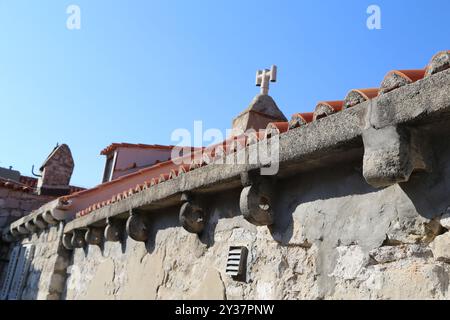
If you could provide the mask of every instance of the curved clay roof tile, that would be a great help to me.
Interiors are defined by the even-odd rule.
[[[314,113],[298,113],[293,115],[289,123],[289,129],[294,129],[307,124],[313,121],[314,115]]]
[[[418,69],[416,70],[394,70],[389,72],[385,77],[382,82],[380,89],[380,95],[385,94],[399,88],[417,81],[424,78],[425,74],[425,69]]]
[[[313,120],[315,121],[320,119],[331,115],[340,111],[342,111],[344,101],[322,101],[324,102],[319,102],[316,107]]]
[[[273,123],[269,123],[266,129],[265,138],[270,138],[277,135],[287,132],[289,128],[289,123],[287,122],[271,122]]]
[[[354,89],[349,92],[346,97],[344,101],[343,109],[347,109],[374,98],[378,96],[379,92],[379,88],[371,88],[369,89]]]
[[[450,50],[446,50],[440,52],[433,56],[433,57],[427,67],[426,72],[426,77],[428,77],[439,72],[441,72],[450,68]]]

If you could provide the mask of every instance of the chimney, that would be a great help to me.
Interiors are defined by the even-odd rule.
[[[40,168],[41,175],[38,180],[37,189],[38,195],[61,196],[70,194],[70,180],[74,167],[74,163],[70,149],[65,143],[61,145],[57,145],[47,158]]]

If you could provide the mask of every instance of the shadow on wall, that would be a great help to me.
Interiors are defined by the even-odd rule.
[[[305,239],[305,246],[309,246],[313,242],[317,240],[323,241],[323,232],[308,230],[307,224],[315,225],[316,230],[321,227],[321,222],[331,224],[336,223],[336,229],[343,219],[352,224],[351,219],[360,219],[362,224],[367,223],[366,219],[371,220],[372,224],[377,224],[378,216],[385,215],[393,219],[389,222],[393,224],[395,219],[414,219],[418,215],[429,220],[441,216],[450,205],[450,183],[450,143],[439,139],[431,139],[440,143],[433,146],[435,150],[440,150],[439,155],[434,155],[433,171],[429,173],[425,172],[416,172],[411,176],[410,181],[382,189],[375,189],[366,182],[362,174],[362,163],[356,163],[340,166],[338,170],[331,168],[314,171],[289,178],[289,181],[279,181],[277,187],[279,196],[276,200],[275,209],[277,213],[276,224],[270,229],[275,240],[283,244],[289,244],[294,236],[294,214],[309,234],[322,234],[315,239]]]

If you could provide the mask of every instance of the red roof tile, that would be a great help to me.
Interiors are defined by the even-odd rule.
[[[33,191],[33,188],[26,185],[22,183],[15,181],[7,179],[0,178],[0,187],[3,187],[11,190],[24,192],[29,193]]]
[[[290,129],[294,129],[307,124],[313,121],[314,115],[314,113],[310,112],[312,113],[298,113],[293,115],[289,123],[289,127]]]
[[[316,107],[314,114],[314,121],[315,121],[333,114],[342,110],[344,101],[325,101],[323,102],[319,102]]]
[[[433,56],[433,57],[428,65],[426,69],[426,75],[427,77],[450,68],[450,50],[446,50],[440,52]]]
[[[372,88],[370,89],[355,89],[350,91],[345,98],[343,108],[346,109],[353,107],[365,101],[367,101],[374,98],[378,96],[379,92],[379,88]]]
[[[380,94],[384,94],[399,88],[405,85],[410,84],[424,78],[425,74],[425,69],[420,69],[416,70],[395,70],[391,71],[386,75],[381,84],[380,90]]]
[[[113,143],[101,151],[101,155],[107,155],[114,151],[118,148],[128,148],[149,149],[161,149],[170,150],[174,148],[176,146],[168,145],[170,146],[163,145],[159,145],[155,144],[151,145],[145,144],[141,144],[121,143]]]
[[[266,133],[265,136],[266,138],[270,138],[277,135],[284,133],[289,130],[289,123],[287,122],[276,122],[272,123],[269,123],[266,129]]]

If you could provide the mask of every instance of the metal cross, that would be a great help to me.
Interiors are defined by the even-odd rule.
[[[272,65],[271,69],[258,70],[256,74],[256,86],[260,86],[261,88],[261,94],[264,95],[268,95],[269,91],[269,82],[276,82],[277,78],[277,67],[276,65]]]

